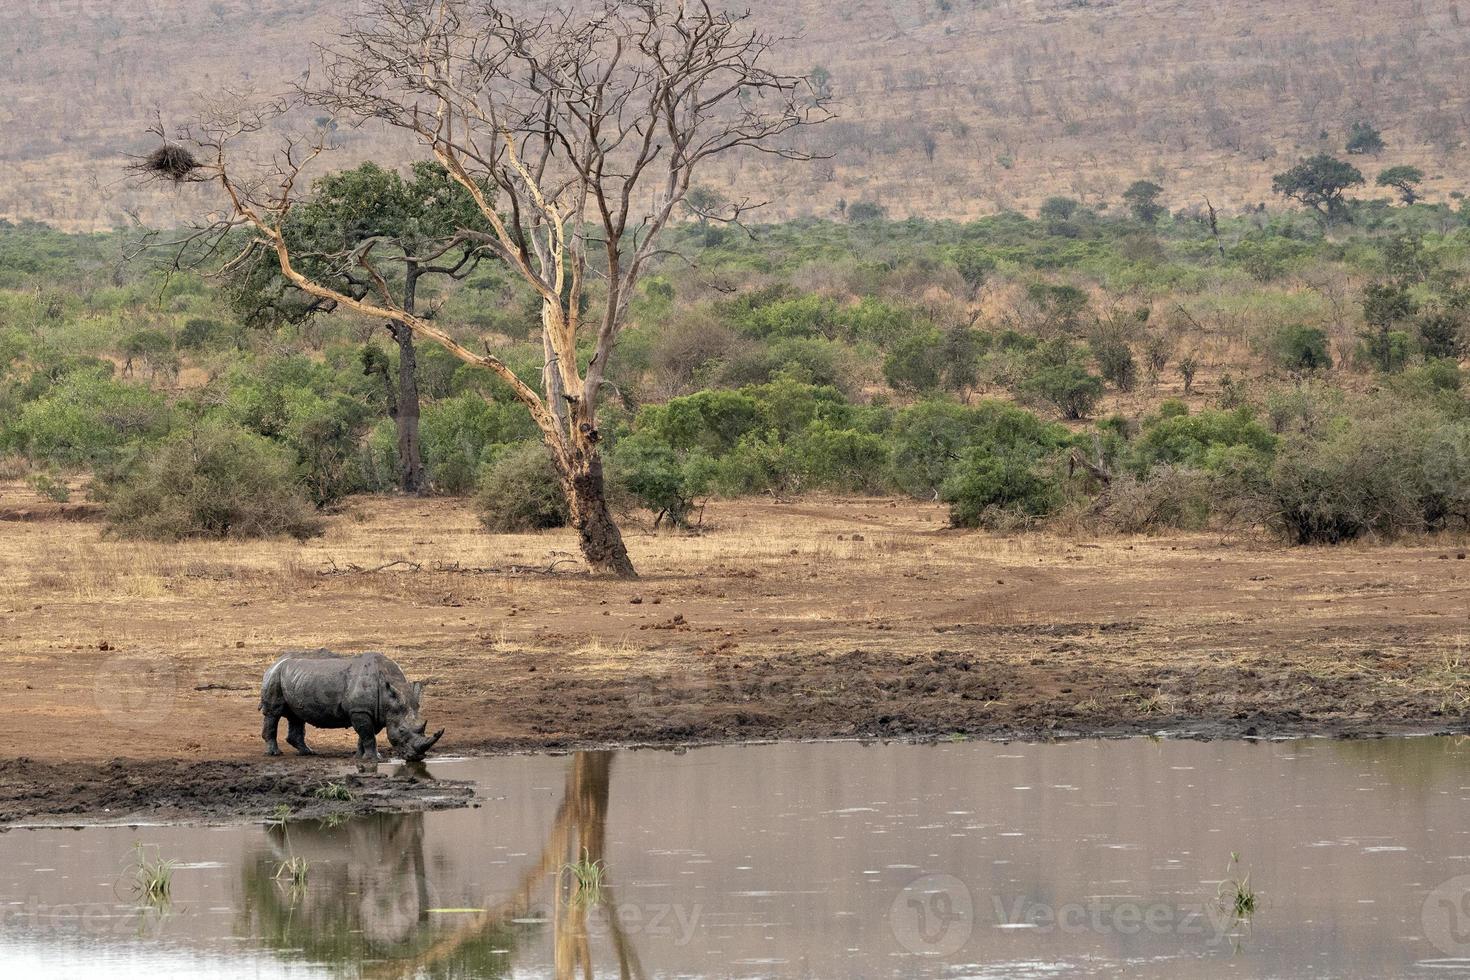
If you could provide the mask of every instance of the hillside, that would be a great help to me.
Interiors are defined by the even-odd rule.
[[[1365,119],[1383,130],[1389,149],[1361,165],[1365,172],[1404,162],[1424,168],[1431,200],[1457,190],[1470,156],[1465,140],[1470,98],[1461,81],[1470,73],[1470,3],[1403,0],[856,0],[838,5],[811,0],[758,6],[755,17],[776,33],[800,35],[783,48],[792,67],[827,71],[842,117],[813,136],[813,145],[831,159],[768,173],[759,161],[732,162],[712,180],[777,195],[768,217],[832,213],[840,201],[881,202],[893,216],[972,217],[1008,208],[1032,208],[1048,194],[1064,194],[1095,203],[1115,199],[1128,182],[1143,176],[1165,184],[1176,208],[1210,197],[1233,207],[1270,200],[1269,177],[1300,156],[1322,150],[1341,152],[1349,124]],[[0,217],[37,219],[73,230],[106,228],[136,209],[149,222],[166,223],[196,211],[198,200],[168,190],[131,188],[120,174],[128,152],[144,150],[156,106],[168,121],[186,116],[194,93],[225,85],[275,91],[307,67],[313,42],[353,7],[345,0],[116,0],[110,3],[6,5],[0,14],[6,98],[0,101]],[[373,133],[355,135],[341,162],[399,152]]]

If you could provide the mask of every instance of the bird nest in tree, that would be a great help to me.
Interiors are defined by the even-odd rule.
[[[195,174],[202,166],[189,150],[176,144],[167,143],[155,150],[132,167],[134,171],[160,179],[178,183],[196,179]]]

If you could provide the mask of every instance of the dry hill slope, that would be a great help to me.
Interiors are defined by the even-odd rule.
[[[1113,201],[1130,180],[1145,176],[1168,185],[1170,203],[1181,205],[1207,195],[1236,206],[1269,199],[1269,175],[1310,151],[1342,149],[1347,126],[1362,118],[1382,128],[1390,149],[1362,165],[1366,173],[1394,163],[1415,163],[1430,174],[1431,198],[1457,190],[1470,157],[1465,138],[1470,118],[1470,0],[846,0],[766,0],[753,15],[773,31],[801,35],[784,49],[792,66],[826,70],[843,116],[812,138],[832,159],[768,173],[760,161],[734,161],[712,178],[729,185],[778,191],[772,217],[832,213],[839,201],[877,200],[895,214],[970,217],[1008,207],[1032,207],[1050,193]],[[311,43],[354,9],[348,0],[39,0],[0,8],[0,133],[0,217],[39,219],[73,229],[107,227],[134,207],[157,223],[191,212],[198,202],[156,189],[140,190],[119,179],[125,152],[144,148],[155,105],[170,119],[186,114],[192,93],[225,84],[276,90],[308,65]],[[349,145],[341,161],[399,153],[394,145],[364,133]]]

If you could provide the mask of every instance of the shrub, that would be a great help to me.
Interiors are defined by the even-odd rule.
[[[1044,455],[1061,446],[1067,439],[1067,431],[1055,423],[1045,422],[1033,414],[1010,404],[988,400],[971,407],[945,401],[923,402],[908,409],[896,416],[889,433],[893,480],[904,492],[917,496],[938,496],[941,487],[963,459],[963,453],[972,447],[983,447],[995,453],[1021,452],[1035,456]]]
[[[172,421],[169,407],[160,395],[142,386],[118,381],[97,371],[84,370],[67,374],[43,397],[24,406],[15,427],[18,440],[32,459],[66,465],[96,465],[111,461],[128,442],[158,438],[167,431]]]
[[[1307,372],[1330,369],[1332,365],[1328,337],[1323,330],[1298,324],[1281,327],[1272,339],[1271,351],[1277,363],[1283,368],[1290,371]]]
[[[673,449],[686,451],[700,449],[713,456],[723,455],[733,449],[744,435],[761,424],[761,407],[753,396],[745,392],[715,390],[674,399],[663,405],[645,407],[639,413],[635,427],[639,431],[648,430]]]
[[[116,484],[108,488],[106,518],[112,531],[124,537],[168,541],[190,538],[256,538],[288,535],[301,540],[320,534],[325,524],[296,481],[294,461],[288,448],[224,422],[208,421],[173,435],[141,455]]]
[[[479,481],[474,500],[474,507],[482,524],[490,533],[514,533],[562,527],[569,523],[570,513],[558,475],[544,446],[538,443],[525,442],[508,448],[492,463],[486,467]]]
[[[1416,322],[1421,350],[1426,358],[1458,358],[1466,347],[1464,325],[1460,316],[1455,312],[1442,309],[1431,309],[1421,314]]]
[[[902,341],[886,356],[883,367],[884,376],[889,385],[899,391],[914,393],[932,392],[940,386],[942,374],[946,365],[946,353],[943,346],[944,339],[938,330],[933,328],[913,335]]]
[[[713,460],[701,450],[681,453],[648,432],[640,432],[619,440],[613,456],[613,470],[622,489],[641,505],[656,514],[656,525],[666,516],[676,526],[686,526],[696,498],[708,492],[712,476]]]
[[[1103,393],[1103,379],[1089,373],[1082,365],[1071,363],[1042,368],[1022,383],[1021,390],[1032,398],[1047,402],[1055,406],[1066,420],[1079,420],[1085,418],[1090,414]]]
[[[877,492],[885,489],[888,466],[888,445],[880,435],[839,427],[818,419],[790,441],[790,449],[793,456],[798,461],[804,487],[863,492]]]
[[[1126,473],[1117,477],[1098,501],[1097,510],[1098,520],[1109,529],[1124,534],[1145,533],[1169,529],[1196,530],[1204,528],[1209,520],[1214,489],[1209,475],[1197,470],[1164,466],[1141,478]]]
[[[1377,418],[1340,420],[1323,438],[1295,437],[1282,446],[1271,473],[1269,487],[1275,524],[1294,544],[1337,543],[1367,536],[1391,537],[1435,527],[1460,510],[1465,494],[1463,484],[1443,477],[1445,448],[1456,445],[1465,446],[1463,428],[1446,424],[1443,419],[1424,412],[1398,410]]]
[[[1137,370],[1135,358],[1127,341],[1115,331],[1103,330],[1094,335],[1090,343],[1093,354],[1097,361],[1102,378],[1113,385],[1120,391],[1131,391],[1137,383]]]
[[[1179,413],[1177,402],[1157,417],[1146,422],[1141,435],[1130,445],[1128,453],[1128,469],[1141,478],[1154,468],[1163,465],[1210,469],[1223,450],[1232,447],[1241,447],[1263,456],[1269,456],[1275,448],[1277,438],[1256,420],[1248,408],[1240,408],[1229,411],[1205,410],[1193,415]]]
[[[490,400],[480,394],[467,392],[426,406],[422,412],[420,425],[422,450],[426,469],[437,492],[455,495],[467,494],[473,491],[481,468],[490,461],[507,445],[536,438],[536,429],[527,412],[519,405]]]
[[[1059,505],[1061,498],[1060,481],[1050,474],[1041,471],[1037,460],[1021,452],[1008,452],[996,455],[981,446],[970,450],[941,489],[941,498],[950,505],[951,522],[954,526],[1002,528],[1047,515]]]
[[[196,317],[188,319],[184,324],[178,336],[178,346],[183,349],[196,351],[208,349],[222,345],[224,341],[233,339],[230,327],[216,320]]]

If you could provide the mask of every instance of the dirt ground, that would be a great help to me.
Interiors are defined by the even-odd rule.
[[[714,502],[698,535],[628,530],[641,581],[594,580],[581,571],[570,533],[492,537],[454,500],[359,499],[314,542],[143,544],[108,540],[86,507],[41,504],[15,489],[0,493],[0,709],[12,734],[0,772],[0,821],[41,813],[144,807],[150,798],[184,808],[209,784],[227,788],[263,772],[283,781],[347,770],[350,733],[309,732],[327,759],[264,761],[257,707],[259,676],[283,648],[382,649],[428,686],[423,709],[432,727],[447,726],[441,752],[495,752],[614,744],[843,737],[1049,737],[1166,731],[1213,736],[1470,730],[1470,565],[1463,540],[1314,550],[1207,535],[1098,540],[950,531],[939,506],[875,499]]]

